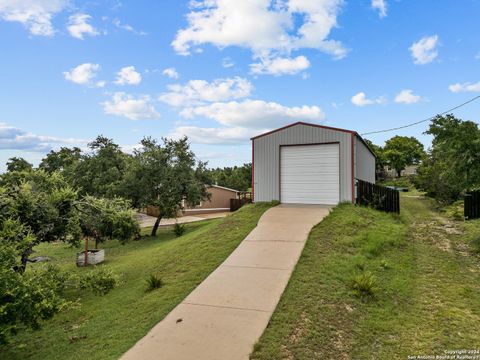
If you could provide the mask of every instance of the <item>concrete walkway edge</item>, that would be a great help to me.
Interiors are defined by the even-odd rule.
[[[248,359],[255,343],[263,332],[286,286],[303,249],[311,228],[318,223],[329,213],[331,206],[311,205],[286,205],[282,204],[266,211],[260,219],[257,226],[219,267],[213,272],[143,338],[122,356],[122,360],[193,360],[243,360]]]

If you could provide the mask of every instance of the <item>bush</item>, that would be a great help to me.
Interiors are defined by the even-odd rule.
[[[10,336],[18,333],[18,331],[28,328],[34,329],[38,329],[43,321],[51,318],[69,304],[64,298],[62,294],[65,284],[66,275],[57,268],[50,266],[35,269],[22,274],[14,270],[11,266],[15,259],[15,252],[4,245],[0,247],[0,345],[8,342]]]
[[[377,290],[377,282],[375,277],[372,273],[368,272],[364,272],[358,275],[353,278],[351,286],[353,290],[355,295],[364,300],[374,296]]]
[[[163,280],[154,274],[151,274],[147,280],[147,291],[152,291],[156,289],[160,288],[164,285]]]
[[[96,267],[87,273],[80,281],[80,288],[85,290],[89,290],[98,295],[105,295],[110,291],[117,286],[118,282],[118,276],[111,271],[103,267]]]
[[[178,237],[182,236],[185,233],[186,229],[185,224],[181,224],[177,222],[176,222],[173,229],[174,234]]]
[[[444,210],[445,214],[449,217],[454,219],[455,220],[463,220],[464,218],[464,202],[463,200],[459,200],[450,205],[445,207]]]

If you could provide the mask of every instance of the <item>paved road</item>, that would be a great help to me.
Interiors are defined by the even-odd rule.
[[[188,223],[200,221],[204,220],[209,219],[219,218],[227,216],[230,212],[215,212],[217,213],[212,213],[198,214],[194,216],[190,215],[183,216],[176,218],[178,219],[172,218],[161,219],[160,226],[165,226],[174,225],[176,222],[181,223]],[[137,213],[136,217],[140,224],[140,227],[151,227],[155,224],[156,218],[142,213]]]
[[[262,334],[285,288],[302,251],[311,228],[318,223],[329,213],[330,207],[317,205],[282,205],[269,209],[261,218],[257,226],[225,261],[212,273],[181,303],[121,358],[125,360],[216,360],[247,360],[254,344]]]

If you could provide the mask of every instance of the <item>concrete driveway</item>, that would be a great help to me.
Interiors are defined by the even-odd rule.
[[[121,358],[125,360],[149,359],[182,360],[226,360],[247,360],[254,344],[262,334],[287,284],[293,270],[300,256],[311,228],[322,220],[329,212],[331,206],[311,205],[281,205],[270,209],[261,218],[257,226],[225,261],[213,272],[181,303]]]

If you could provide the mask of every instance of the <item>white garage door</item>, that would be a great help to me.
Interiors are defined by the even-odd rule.
[[[281,203],[287,203],[320,204],[337,204],[339,200],[339,144],[326,144],[322,145],[281,146],[280,161],[280,179]]]

